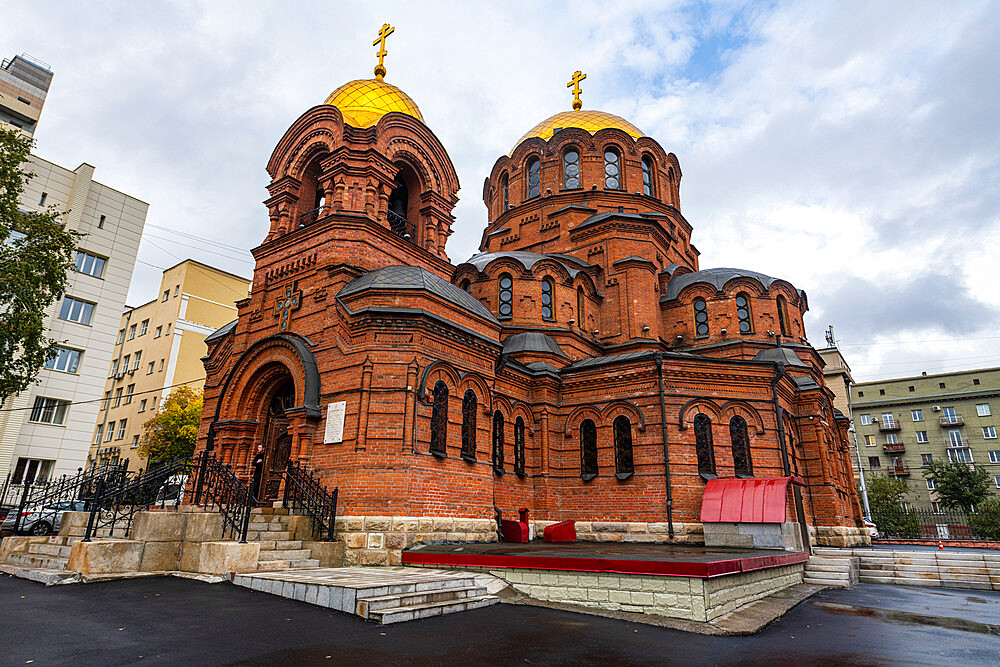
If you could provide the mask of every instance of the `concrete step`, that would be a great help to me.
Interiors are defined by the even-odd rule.
[[[408,593],[357,599],[357,614],[363,618],[369,618],[371,613],[391,609],[417,606],[440,602],[456,601],[462,599],[485,596],[488,592],[483,588],[475,585],[436,591],[416,591]]]
[[[28,548],[29,553],[68,558],[73,546],[63,546],[57,543],[43,543],[41,544],[31,544]]]
[[[292,538],[292,533],[288,531],[264,531],[248,530],[247,537],[248,541],[266,541],[289,540]]]
[[[270,571],[285,570],[291,568],[291,562],[287,560],[259,560],[257,566],[257,571]]]
[[[8,557],[8,564],[21,565],[36,568],[41,568],[60,571],[64,571],[68,562],[68,558],[28,553],[29,554],[14,554]]]
[[[498,597],[491,595],[483,595],[464,599],[393,608],[371,612],[370,619],[383,624],[389,624],[414,620],[475,609],[493,605],[500,601]]]
[[[845,573],[850,571],[850,567],[843,565],[836,565],[814,564],[810,562],[806,564],[805,572],[843,572]]]
[[[812,551],[812,556],[827,557],[848,558],[855,555],[852,549],[841,549],[829,547],[814,547]]]
[[[265,557],[270,560],[295,560],[311,558],[312,554],[311,549],[275,549],[264,552]]]
[[[297,550],[302,549],[302,540],[260,540],[261,547],[261,551],[274,550]]]
[[[319,559],[306,558],[308,559],[297,559],[289,561],[289,567],[292,569],[297,569],[318,568],[320,564]]]
[[[46,585],[55,585],[65,583],[74,583],[80,581],[81,577],[79,573],[62,570],[7,564],[0,564],[0,572],[21,578],[42,583]]]
[[[251,508],[251,517],[258,516],[287,516],[289,512],[288,508],[265,507]]]

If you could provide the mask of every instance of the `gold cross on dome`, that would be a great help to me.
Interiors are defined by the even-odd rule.
[[[374,70],[375,75],[378,80],[382,80],[386,73],[384,65],[384,58],[387,54],[385,47],[385,39],[394,32],[394,28],[386,22],[379,31],[379,37],[371,45],[380,47],[377,53],[378,63]]]
[[[579,69],[573,75],[567,85],[568,88],[573,88],[572,92],[574,96],[572,107],[575,110],[580,110],[582,107],[582,103],[580,99],[581,90],[580,83],[588,75],[582,73]]]

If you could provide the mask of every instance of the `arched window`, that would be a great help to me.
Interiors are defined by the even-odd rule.
[[[696,443],[696,451],[698,463],[698,471],[701,477],[707,479],[716,478],[714,453],[711,426],[711,419],[702,412],[695,416],[693,421]]]
[[[435,383],[433,390],[433,403],[431,421],[430,453],[442,457],[446,456],[447,425],[448,417],[448,386],[440,380]]]
[[[500,178],[501,200],[502,207],[501,210],[501,214],[509,209],[509,183],[508,176],[505,172]]]
[[[584,292],[582,287],[577,287],[577,324],[580,328],[584,328]]]
[[[541,299],[542,307],[542,317],[546,320],[554,320],[553,289],[554,285],[551,278],[545,277],[542,282],[542,295]]]
[[[707,310],[707,305],[705,299],[701,298],[697,298],[693,300],[693,305],[695,328],[697,337],[709,336],[709,328]]]
[[[512,288],[512,278],[510,274],[504,273],[499,278],[498,285],[499,289],[498,294],[498,298],[499,304],[498,311],[500,318],[508,318],[512,316],[512,305],[513,301]]]
[[[520,477],[525,477],[525,423],[523,418],[519,416],[515,420],[514,441],[514,471]]]
[[[740,333],[753,333],[752,315],[749,295],[745,292],[739,292],[736,297],[737,314]]]
[[[540,160],[536,157],[530,157],[527,163],[527,177],[526,186],[527,198],[529,199],[540,196]]]
[[[780,333],[783,335],[790,335],[787,318],[786,305],[786,300],[782,295],[778,295],[776,299],[777,308]]]
[[[471,291],[471,284],[470,280],[466,279],[465,279],[461,281],[460,286],[464,291],[469,292]]]
[[[654,196],[655,192],[654,183],[654,168],[653,163],[650,157],[644,155],[641,160],[642,168],[643,190],[643,194],[647,196]]]
[[[498,474],[504,473],[504,453],[503,449],[504,441],[504,416],[499,410],[494,412],[493,419],[492,448],[493,470]]]
[[[616,477],[620,480],[625,480],[632,476],[634,472],[632,442],[632,429],[630,420],[627,416],[621,415],[614,420],[613,427],[615,453]]]
[[[563,154],[563,189],[576,189],[580,188],[580,159],[579,152],[574,148],[569,148]]]
[[[605,163],[605,185],[606,189],[618,190],[623,188],[623,180],[621,170],[621,162],[619,153],[614,148],[606,148],[604,153]]]
[[[590,480],[597,476],[598,472],[597,438],[596,425],[593,420],[585,419],[580,425],[581,467],[581,475],[584,481]]]
[[[675,199],[676,186],[675,179],[674,171],[672,167],[669,167],[667,171],[669,192],[668,193],[668,197],[671,199]],[[672,201],[670,203],[674,204],[676,202]]]
[[[477,401],[475,393],[471,389],[466,391],[463,397],[462,408],[462,444],[461,455],[463,459],[470,461],[475,461],[476,457]]]
[[[751,454],[750,453],[748,433],[746,420],[741,416],[737,415],[732,418],[729,425],[735,471],[736,477],[752,477],[753,475]]]

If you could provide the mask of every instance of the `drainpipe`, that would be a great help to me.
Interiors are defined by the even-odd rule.
[[[777,387],[782,377],[787,375],[783,364],[775,362],[776,374],[772,383],[772,400],[777,422],[777,426],[783,470],[785,476],[791,476],[791,471],[789,463],[783,420],[783,411],[778,402]],[[793,483],[792,487],[797,519],[799,523],[801,536],[805,550],[811,554],[811,546],[805,516],[800,487]]]
[[[666,415],[666,408],[663,381],[663,367],[662,369],[663,356],[662,352],[657,352],[655,357],[658,374],[658,382],[660,402],[662,442],[665,471],[666,496],[668,527],[668,535],[672,541],[675,535],[672,517],[672,489],[670,471]]]

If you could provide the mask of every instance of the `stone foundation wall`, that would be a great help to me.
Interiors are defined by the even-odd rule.
[[[704,542],[706,546],[770,549],[781,549],[791,551],[800,551],[804,550],[799,522],[767,523],[721,522],[704,523]]]
[[[810,530],[815,546],[844,547],[853,547],[870,546],[871,540],[867,530],[846,526],[818,526]]]

